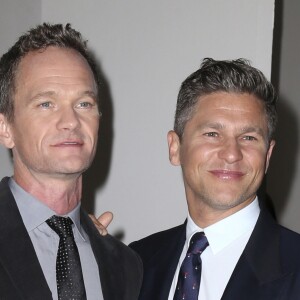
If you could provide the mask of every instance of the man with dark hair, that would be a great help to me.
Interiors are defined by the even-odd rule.
[[[299,255],[300,251],[300,236],[276,223],[262,203],[258,202],[257,193],[268,167],[274,144],[274,133],[277,121],[276,106],[276,95],[273,87],[260,71],[251,66],[246,60],[220,61],[205,59],[200,68],[183,82],[179,93],[176,110],[174,130],[168,133],[169,157],[171,163],[176,166],[181,165],[188,209],[188,219],[183,225],[154,234],[130,245],[142,258],[144,267],[144,277],[139,300],[196,300],[200,299],[211,300],[251,300],[300,299]]]
[[[0,143],[12,151],[14,168],[14,175],[10,178],[4,178],[0,183],[0,299],[10,300],[25,299],[31,300],[52,299],[83,299],[132,300],[137,299],[142,278],[142,267],[139,257],[129,248],[109,235],[101,236],[87,215],[80,207],[82,184],[82,175],[92,163],[96,149],[100,115],[98,93],[98,78],[95,65],[80,34],[69,26],[43,24],[31,30],[19,38],[16,44],[0,59]]]

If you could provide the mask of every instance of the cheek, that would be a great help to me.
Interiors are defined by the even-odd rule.
[[[198,168],[202,166],[209,164],[212,160],[215,162],[217,158],[217,151],[215,147],[211,147],[206,145],[194,145],[196,146],[185,148],[183,148],[180,155],[181,159],[181,164],[184,165],[188,166],[191,168]]]
[[[41,149],[43,142],[43,134],[40,132],[36,130],[32,131],[28,130],[21,132],[16,139],[16,147],[20,148],[21,149],[33,152],[38,151]]]
[[[41,122],[37,120],[36,122],[30,122],[26,123],[20,122],[15,126],[14,135],[15,143],[17,148],[29,150],[27,148],[31,149],[32,152],[37,151],[41,151],[41,148],[47,143],[47,139],[51,136],[51,126],[50,122]]]
[[[265,173],[266,159],[266,152],[264,151],[253,150],[251,151],[247,151],[244,155],[244,159],[253,170],[254,172],[258,173],[262,172]]]
[[[99,126],[100,125],[99,122],[99,117],[98,117],[94,119],[91,126],[92,129],[95,134],[98,134]]]
[[[99,124],[99,118],[94,118],[96,119],[91,119],[87,121],[84,122],[85,125],[84,126],[85,130],[92,142],[96,143],[98,138]]]

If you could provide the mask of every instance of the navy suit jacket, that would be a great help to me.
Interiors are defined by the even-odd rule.
[[[285,228],[277,224],[271,216],[266,210],[262,209],[258,221],[225,289],[221,300],[300,300],[300,235]],[[167,300],[173,278],[184,244],[186,236],[186,225],[184,224],[174,228],[154,234],[139,241],[129,244],[142,257],[144,268],[144,277],[139,300]],[[220,272],[222,272],[222,266],[220,266]]]
[[[0,300],[48,300],[52,299],[51,293],[46,281],[37,257],[32,243],[25,227],[13,196],[7,184],[9,178],[4,178],[0,183]],[[103,295],[105,300],[137,300],[140,287],[142,280],[142,264],[137,254],[129,248],[109,235],[105,236],[101,236],[85,212],[81,211],[81,223],[90,239],[91,245],[98,264]]]

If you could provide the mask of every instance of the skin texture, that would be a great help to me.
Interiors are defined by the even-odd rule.
[[[8,148],[12,149],[14,162],[14,178],[20,186],[51,208],[58,214],[65,214],[72,210],[80,201],[82,185],[82,174],[90,165],[94,157],[97,143],[99,122],[99,115],[97,103],[97,87],[91,70],[85,59],[78,53],[73,50],[50,47],[43,51],[30,52],[21,61],[18,68],[15,84],[16,88],[14,98],[14,121],[10,124],[5,117],[0,114],[0,142]]]
[[[186,124],[181,142],[174,131],[168,132],[169,157],[172,164],[176,166],[181,165],[189,212],[192,218],[197,225],[204,228],[238,211],[252,202],[267,170],[275,141],[268,142],[267,118],[264,111],[263,103],[253,95],[233,93],[217,92],[200,98],[196,106],[194,115]]]

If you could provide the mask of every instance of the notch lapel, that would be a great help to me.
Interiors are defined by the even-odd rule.
[[[110,242],[111,237],[108,235],[104,237],[100,236],[97,230],[85,212],[81,210],[81,223],[84,229],[89,236],[92,248],[99,267],[99,271],[101,282],[102,291],[104,299],[117,300],[124,299],[124,289],[125,279],[126,274],[123,273],[122,268],[123,263],[121,257],[118,253],[118,249],[114,245],[116,244]]]
[[[288,283],[289,275],[284,273],[281,266],[280,245],[280,228],[275,222],[268,212],[262,209],[259,218],[251,236],[238,262],[228,283],[221,299],[223,300],[240,299],[241,297],[246,300],[249,299],[263,300],[270,299],[274,300],[279,298],[283,290]]]

